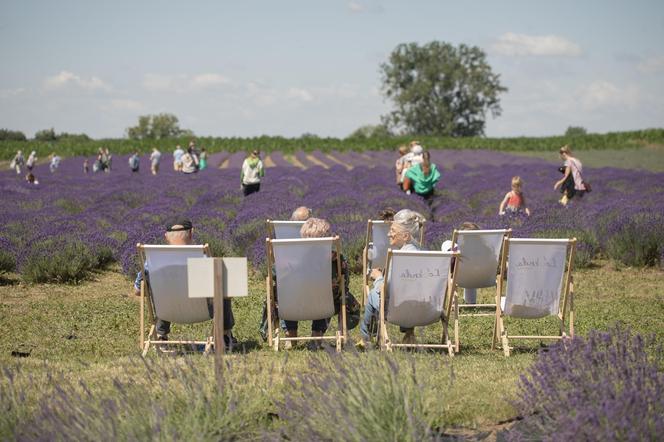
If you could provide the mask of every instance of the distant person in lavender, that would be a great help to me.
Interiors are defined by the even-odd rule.
[[[582,176],[583,168],[581,161],[573,156],[570,146],[566,145],[559,149],[559,153],[560,157],[564,162],[563,166],[559,169],[564,176],[554,184],[554,190],[560,188],[563,197],[558,201],[564,206],[567,205],[568,201],[575,196],[581,197],[586,193],[587,189]]]
[[[395,162],[396,182],[399,187],[403,190],[403,186],[404,168],[406,168],[407,155],[410,151],[406,145],[401,145],[398,150],[399,156]]]
[[[477,288],[464,288],[464,300],[466,304],[477,304]],[[446,252],[450,252],[459,251],[458,244],[454,243],[451,240],[447,240],[442,243],[441,247],[441,251]],[[480,230],[480,226],[475,223],[471,222],[464,222],[460,225],[459,230]]]
[[[514,176],[511,181],[511,191],[506,194],[499,206],[499,215],[505,215],[506,213],[510,215],[518,215],[524,213],[528,216],[530,216],[530,211],[526,204],[525,197],[522,190],[523,186],[523,180],[518,176]]]
[[[85,158],[83,164],[83,170],[84,174],[88,174],[89,172],[89,162],[87,158]]]
[[[181,218],[169,222],[166,227],[165,240],[168,245],[189,245],[193,244],[193,226],[191,221],[185,218]],[[230,299],[223,299],[224,333],[224,343],[227,349],[237,342],[233,336],[231,331],[234,325],[234,318]],[[157,339],[166,341],[170,332],[170,327],[171,323],[157,318],[156,327]],[[149,277],[149,269],[146,262],[143,271],[138,273],[134,283],[134,295],[140,296],[140,287],[145,274]],[[208,310],[211,319],[213,316],[213,308],[211,300],[208,300]],[[158,349],[162,349],[159,345]]]
[[[403,185],[405,191],[409,195],[413,191],[431,205],[434,193],[435,187],[441,176],[436,165],[431,162],[429,152],[425,151],[422,155],[422,162],[414,164],[407,170]]]
[[[152,152],[150,156],[151,167],[151,171],[152,175],[157,175],[159,169],[161,158],[161,152],[155,147],[154,146]]]
[[[134,174],[139,172],[140,164],[140,159],[139,155],[137,151],[135,151],[129,158],[128,160],[129,166],[131,170]]]
[[[185,153],[183,149],[182,149],[180,145],[177,145],[175,151],[174,149],[173,156],[174,160],[173,165],[175,171],[182,171],[182,157]]]
[[[49,168],[50,172],[53,173],[58,169],[61,159],[60,155],[59,157],[55,152],[53,152],[50,157],[50,161]]]
[[[36,164],[38,158],[36,153],[37,152],[33,150],[30,154],[26,162],[26,168],[29,172],[33,170],[33,168]]]
[[[417,212],[407,209],[403,209],[395,214],[388,233],[388,239],[391,248],[403,250],[419,250],[419,244],[420,232],[425,221],[425,218]],[[383,269],[377,268],[373,268],[370,273],[370,277],[374,282],[367,298],[367,303],[365,306],[364,317],[360,325],[360,330],[362,341],[358,343],[361,347],[368,345],[370,337],[370,325],[373,317],[374,321],[380,313],[380,299],[384,276]],[[404,334],[403,342],[409,344],[415,342],[414,328],[400,328]]]
[[[25,164],[25,159],[23,155],[21,150],[18,150],[16,154],[12,160],[10,164],[10,168],[15,170],[17,175],[21,175],[22,168]]]
[[[207,168],[207,163],[208,159],[206,149],[203,147],[201,147],[199,158],[199,170],[203,170]]]
[[[181,158],[182,166],[182,172],[186,174],[190,174],[198,172],[198,159],[194,153],[192,148],[188,148],[188,150],[183,154]]]
[[[264,175],[264,170],[262,161],[260,159],[258,150],[253,150],[249,157],[244,160],[241,170],[241,187],[245,197],[260,190],[260,185],[261,179]]]
[[[108,147],[107,146],[104,150],[104,154],[105,172],[110,173],[112,166],[112,156]]]

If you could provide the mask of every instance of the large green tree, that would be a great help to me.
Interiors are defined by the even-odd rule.
[[[155,139],[172,138],[187,135],[192,135],[191,131],[180,129],[178,119],[175,115],[167,113],[162,113],[155,115],[149,115],[139,116],[138,125],[133,127],[127,128],[127,136],[132,139]]]
[[[416,43],[400,44],[391,53],[388,62],[382,64],[380,68],[382,76],[382,89],[386,97],[394,103],[395,109],[387,115],[382,117],[384,124],[398,132],[409,134],[455,136],[475,136],[484,134],[486,115],[488,111],[495,117],[501,114],[499,95],[508,90],[500,84],[499,75],[492,72],[491,68],[487,62],[485,53],[479,48],[462,44],[456,47],[448,43],[435,41],[420,46]]]

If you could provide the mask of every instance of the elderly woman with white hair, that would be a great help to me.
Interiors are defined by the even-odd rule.
[[[391,248],[403,250],[419,250],[419,243],[420,233],[425,219],[420,213],[407,209],[403,209],[396,213],[388,233],[388,237]],[[364,317],[361,323],[360,328],[362,339],[361,345],[368,344],[370,337],[370,327],[371,319],[378,316],[380,309],[380,292],[384,277],[383,269],[375,268],[371,271],[370,277],[375,281],[369,294],[365,308]],[[415,339],[413,328],[403,329],[400,330],[404,333],[403,343],[413,343]]]

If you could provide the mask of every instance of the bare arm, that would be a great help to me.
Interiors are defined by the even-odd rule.
[[[554,184],[554,190],[558,189],[565,181],[567,179],[571,172],[571,167],[566,165],[565,172],[562,178]]]
[[[507,203],[508,200],[511,192],[508,192],[500,204],[499,209],[499,215],[505,214],[504,213],[504,208]]]

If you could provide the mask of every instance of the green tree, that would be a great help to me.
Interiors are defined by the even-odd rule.
[[[486,60],[485,54],[480,48],[462,44],[456,47],[448,43],[435,41],[420,46],[416,43],[400,44],[391,53],[388,62],[382,64],[380,68],[382,76],[382,89],[386,97],[394,102],[396,109],[382,118],[384,124],[390,128],[406,134],[454,136],[475,136],[484,134],[485,122],[487,110],[495,117],[500,115],[499,94],[508,90],[500,84],[498,74],[493,73]]]
[[[158,139],[178,137],[184,135],[194,135],[190,130],[184,130],[180,128],[178,119],[174,114],[163,113],[155,115],[149,115],[139,116],[138,125],[126,129],[127,135],[130,139]]]
[[[26,137],[24,133],[20,131],[15,131],[7,129],[0,129],[0,140],[15,141],[26,141]]]
[[[566,137],[571,137],[582,136],[587,134],[587,130],[583,127],[579,126],[569,126],[566,131],[565,134]]]
[[[49,128],[51,129],[47,129],[41,130],[35,133],[35,140],[44,141],[56,141],[57,139],[56,132],[55,134],[54,128]]]

